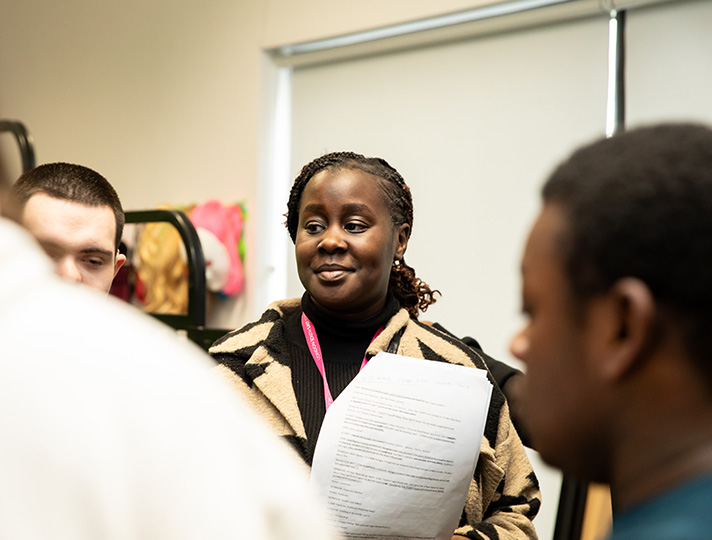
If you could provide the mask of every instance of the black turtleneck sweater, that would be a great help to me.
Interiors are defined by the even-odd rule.
[[[376,316],[361,322],[348,322],[325,315],[319,311],[309,295],[305,293],[302,298],[302,309],[312,323],[319,341],[324,362],[326,378],[334,400],[359,372],[365,353],[377,330],[385,325],[390,318],[400,309],[400,304],[390,292],[384,307]],[[310,464],[325,412],[323,381],[309,349],[301,324],[301,312],[285,318],[285,335],[291,362],[292,382],[309,444],[307,460]]]

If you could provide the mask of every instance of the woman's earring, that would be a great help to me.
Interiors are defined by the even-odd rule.
[[[399,267],[401,263],[402,262],[398,259],[395,259],[393,265],[395,267]]]

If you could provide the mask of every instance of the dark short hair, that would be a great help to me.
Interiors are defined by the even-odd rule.
[[[118,194],[107,180],[98,173],[89,168],[80,165],[58,162],[38,166],[22,174],[12,188],[12,192],[19,204],[23,206],[34,194],[43,193],[55,198],[97,207],[102,206],[109,206],[114,214],[116,223],[115,246],[118,249],[122,236],[125,218],[123,209]]]
[[[543,201],[563,208],[568,226],[561,238],[561,254],[573,292],[580,300],[606,291],[622,277],[636,277],[647,285],[659,306],[673,316],[683,332],[688,352],[712,386],[712,362],[707,358],[710,350],[709,337],[712,333],[712,129],[701,125],[680,123],[643,127],[595,142],[578,150],[555,170],[543,188]]]

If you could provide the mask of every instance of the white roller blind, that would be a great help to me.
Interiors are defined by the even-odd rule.
[[[631,12],[628,17],[627,30],[627,126],[666,120],[693,120],[712,124],[712,0],[698,0],[655,6]]]

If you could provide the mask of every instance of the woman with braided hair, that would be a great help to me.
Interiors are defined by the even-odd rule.
[[[326,154],[304,166],[292,186],[285,223],[293,241],[299,277],[306,291],[301,298],[274,302],[258,320],[219,339],[209,350],[224,373],[275,429],[292,443],[307,464],[311,464],[316,442],[327,407],[353,379],[367,360],[382,350],[425,360],[443,361],[485,370],[485,355],[449,335],[418,321],[418,314],[434,302],[434,291],[403,261],[413,225],[413,207],[411,193],[400,174],[384,160],[347,152]],[[459,526],[453,534],[474,539],[536,539],[532,521],[540,505],[538,484],[519,438],[511,423],[506,401],[495,384],[477,465]],[[307,343],[318,343],[316,350]]]

